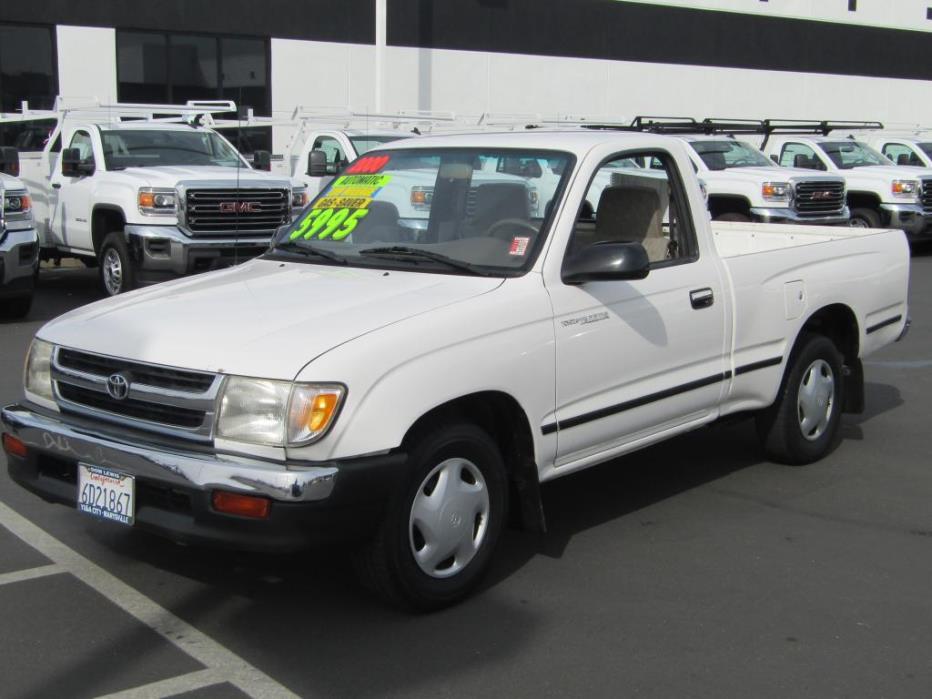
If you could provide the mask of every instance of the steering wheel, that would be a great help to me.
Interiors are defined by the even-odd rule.
[[[532,237],[538,234],[538,228],[528,221],[520,218],[509,218],[498,221],[490,226],[486,233],[486,237],[494,237],[505,242],[510,242],[514,236],[512,231],[505,235],[500,235],[507,227],[519,227]]]

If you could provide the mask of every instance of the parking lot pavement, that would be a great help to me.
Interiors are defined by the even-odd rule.
[[[844,441],[827,460],[800,469],[762,461],[751,425],[745,422],[703,430],[543,487],[550,532],[541,536],[508,532],[483,590],[458,607],[430,616],[410,616],[385,608],[359,589],[340,552],[271,557],[186,548],[122,527],[91,520],[68,508],[44,504],[0,475],[0,510],[47,534],[77,557],[60,563],[56,548],[44,549],[0,526],[0,577],[31,569],[38,577],[0,584],[0,673],[4,696],[89,696],[150,684],[148,696],[224,697],[260,693],[256,686],[237,682],[233,669],[255,668],[258,674],[301,696],[593,696],[713,697],[860,696],[927,697],[932,693],[932,507],[932,475],[927,423],[932,403],[932,256],[913,259],[911,293],[912,333],[866,362],[868,411],[844,420]],[[44,319],[97,297],[93,271],[78,269],[46,273],[33,314],[23,323],[0,325],[0,401],[19,398],[21,366],[29,338]],[[133,598],[223,653],[231,673],[226,685],[203,673],[211,660],[136,616],[122,595]],[[208,684],[187,694],[173,679],[186,678]],[[87,565],[105,574],[108,586],[81,573]]]

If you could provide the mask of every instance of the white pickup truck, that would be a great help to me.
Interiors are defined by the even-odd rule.
[[[19,163],[15,148],[0,148],[0,245],[0,318],[19,318],[27,315],[32,303],[35,275],[39,262],[38,237],[34,226],[31,199],[23,183],[11,174],[19,172]]]
[[[544,522],[539,485],[734,414],[754,414],[765,452],[774,460],[801,465],[821,458],[837,444],[842,413],[861,411],[865,402],[862,358],[903,336],[907,325],[908,245],[901,231],[711,222],[688,153],[679,139],[647,134],[536,131],[523,133],[432,136],[390,143],[349,165],[260,258],[239,266],[97,302],[49,322],[38,331],[27,357],[24,401],[2,410],[3,443],[12,480],[49,501],[64,503],[94,517],[146,529],[182,542],[287,552],[325,539],[352,542],[360,574],[377,592],[403,605],[430,610],[462,599],[487,568],[512,503],[525,526],[541,530]],[[526,214],[526,189],[504,182],[472,185],[475,168],[496,157],[547,158],[561,182],[536,217]],[[415,173],[433,193],[415,237],[398,216],[408,189],[388,186]],[[662,169],[639,172],[623,163],[641,157],[656,159]],[[584,206],[594,185],[601,188],[594,213]]]
[[[824,172],[844,177],[847,185],[847,198],[851,217],[849,225],[868,228],[888,227],[901,229],[913,240],[925,238],[928,223],[932,220],[932,168],[899,166],[863,142],[841,137],[787,135],[770,138],[764,148],[764,152],[780,165]]]
[[[22,156],[22,177],[32,194],[43,257],[73,256],[99,266],[102,286],[109,295],[187,274],[228,266],[264,253],[275,230],[291,221],[293,213],[306,203],[306,192],[300,183],[253,169],[221,135],[201,126],[155,120],[123,120],[126,114],[101,108],[95,111],[67,111],[54,121],[43,152]]]

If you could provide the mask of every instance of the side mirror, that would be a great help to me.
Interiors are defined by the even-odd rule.
[[[901,153],[897,158],[896,162],[898,166],[911,165],[911,158],[909,154],[905,153]]]
[[[18,177],[20,173],[20,167],[18,151],[15,147],[2,147],[0,150],[0,172],[14,177]]]
[[[648,275],[650,268],[649,256],[641,243],[627,242],[623,243],[613,242],[600,242],[587,247],[568,258],[564,263],[562,273],[562,280],[568,284],[579,284],[591,281],[614,281],[643,279]]]
[[[770,155],[770,158],[774,163],[779,164],[779,156],[775,153]]]
[[[271,154],[269,151],[261,150],[256,150],[253,155],[253,166],[255,170],[271,171]]]
[[[61,163],[62,175],[68,177],[80,177],[80,165],[81,161],[79,148],[66,148],[62,150]]]
[[[327,166],[327,158],[325,152],[319,149],[313,149],[308,156],[308,162],[307,175],[311,177],[323,177],[328,175]]]

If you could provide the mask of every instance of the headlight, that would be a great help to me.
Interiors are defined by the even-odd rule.
[[[32,208],[31,197],[25,193],[7,193],[4,198],[4,212],[8,214],[15,214],[28,213]]]
[[[413,209],[417,211],[422,211],[429,210],[431,205],[434,187],[430,186],[413,186],[410,191],[410,201]]]
[[[305,207],[308,202],[308,197],[306,188],[296,188],[292,190],[292,208],[296,208],[300,209]]]
[[[917,198],[920,190],[920,183],[916,180],[893,180],[891,190],[893,195],[897,197],[909,198],[913,199]]]
[[[176,207],[176,196],[174,190],[170,189],[150,188],[141,188],[138,193],[138,206],[140,213],[148,215],[169,215],[174,214]]]
[[[24,373],[24,387],[26,392],[46,401],[54,402],[54,396],[52,388],[51,371],[51,360],[53,349],[53,345],[37,338],[32,343],[26,361]]]
[[[338,385],[305,384],[231,376],[226,383],[221,404],[217,433],[219,437],[242,442],[274,446],[302,446],[321,438],[332,424],[345,396],[345,389]]]
[[[785,201],[789,199],[791,191],[790,183],[780,182],[765,182],[762,186],[762,195],[765,200],[774,200]]]

